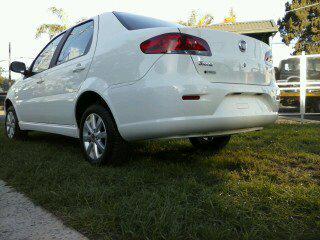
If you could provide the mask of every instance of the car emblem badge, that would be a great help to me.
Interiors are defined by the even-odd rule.
[[[247,45],[246,41],[242,40],[239,42],[239,49],[241,52],[245,52],[247,49]]]
[[[199,66],[201,66],[212,67],[213,65],[213,63],[209,62],[199,61]]]

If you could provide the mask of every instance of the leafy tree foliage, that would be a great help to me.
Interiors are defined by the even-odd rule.
[[[57,18],[60,23],[52,24],[43,24],[38,27],[36,31],[36,38],[38,38],[43,35],[45,34],[49,36],[50,40],[55,36],[61,32],[67,29],[67,23],[66,25],[67,19],[66,15],[64,11],[64,10],[59,8],[53,7],[49,8],[49,10],[50,13],[57,17]]]
[[[182,25],[193,27],[207,27],[212,25],[214,20],[213,16],[209,14],[205,14],[205,15],[199,17],[199,15],[196,10],[192,10],[190,15],[187,21],[182,21],[181,19],[178,23]]]
[[[1,66],[0,69],[0,89],[3,84],[5,80],[5,79],[2,75],[4,71],[4,70]]]
[[[320,0],[292,0],[291,2],[287,2],[285,6],[286,12],[284,17],[278,21],[279,29],[281,35],[285,44],[288,45],[292,42],[296,43],[295,44],[294,49],[295,49],[294,54],[301,54],[302,51],[304,51],[308,54],[320,54]]]

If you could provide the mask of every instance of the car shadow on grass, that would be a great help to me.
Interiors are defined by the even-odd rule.
[[[24,141],[32,143],[36,143],[48,145],[59,148],[64,147],[68,149],[70,148],[74,148],[78,147],[80,151],[80,144],[79,140],[74,138],[61,135],[54,134],[48,133],[32,132],[31,134],[30,132],[26,140],[24,140]]]
[[[133,160],[141,157],[146,158],[154,159],[154,161],[158,161],[164,163],[191,163],[198,162],[202,158],[208,158],[218,154],[211,151],[206,151],[197,149],[192,146],[189,141],[183,140],[161,140],[159,141],[142,141],[130,143],[130,147],[129,150],[131,154]]]
[[[229,161],[215,161],[215,158],[228,158],[229,153],[223,151],[219,153],[208,150],[202,150],[194,148],[188,140],[182,139],[175,140],[163,140],[155,141],[151,140],[147,141],[138,141],[129,143],[127,148],[128,154],[128,160],[117,167],[129,167],[138,162],[151,162],[154,164],[180,164],[193,166],[198,164],[198,167],[209,168],[213,166],[218,169],[223,170],[229,170],[233,171],[245,168],[246,164],[240,161],[238,161],[231,156]],[[78,157],[80,156],[84,158],[81,153],[80,145],[80,141],[77,139],[60,135],[45,133],[40,133],[30,133],[28,139],[25,141],[32,143],[36,143],[45,147],[56,148],[56,151],[63,151]]]
[[[131,142],[128,146],[128,159],[123,163],[113,166],[91,166],[85,160],[81,152],[79,139],[47,133],[39,133],[32,132],[26,141],[30,144],[36,145],[39,152],[44,152],[49,151],[59,154],[46,162],[48,169],[54,169],[59,160],[59,168],[63,169],[68,168],[73,177],[77,178],[83,175],[83,171],[91,172],[90,176],[104,174],[123,174],[120,178],[133,175],[146,184],[150,183],[150,175],[156,179],[166,180],[167,184],[172,184],[177,181],[182,182],[192,179],[197,182],[207,186],[211,186],[225,182],[228,178],[227,173],[229,169],[243,168],[238,163],[231,166],[214,162],[214,158],[220,154],[196,149],[186,140],[171,140],[149,141],[143,141]],[[36,154],[35,161],[40,162],[46,158]],[[67,175],[69,170],[63,170]],[[123,184],[130,184],[126,180]]]
[[[80,143],[78,139],[52,134],[45,133],[31,132],[27,140],[18,147],[26,146],[24,153],[32,157],[27,160],[36,167],[40,164],[45,166],[46,171],[57,171],[53,169],[59,169],[57,174],[62,171],[67,175],[71,175],[76,179],[86,172],[90,173],[90,178],[95,178],[91,176],[108,175],[108,174],[117,175],[120,179],[126,176],[134,176],[147,184],[150,182],[150,175],[157,179],[166,179],[167,184],[171,184],[176,181],[181,182],[188,181],[188,179],[193,179],[200,184],[207,186],[220,185],[229,180],[229,171],[240,171],[251,166],[246,162],[229,154],[232,150],[223,151],[219,153],[214,153],[210,151],[205,151],[194,148],[188,140],[181,139],[175,140],[143,141],[133,142],[129,144],[128,151],[128,160],[115,166],[92,166],[86,162],[80,148]],[[40,154],[35,154],[36,150]],[[232,148],[232,145],[226,148]],[[124,184],[128,184],[125,180]]]

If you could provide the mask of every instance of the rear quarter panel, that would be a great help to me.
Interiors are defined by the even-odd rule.
[[[140,47],[141,43],[146,40],[157,35],[169,32],[179,32],[178,28],[169,28],[165,27],[161,28],[155,28],[135,30],[128,31],[111,12],[99,16],[99,28],[97,45],[96,50],[88,77],[92,77],[102,79],[110,86],[111,85],[134,82],[142,78],[161,55],[155,54],[149,54],[147,55],[141,52]]]

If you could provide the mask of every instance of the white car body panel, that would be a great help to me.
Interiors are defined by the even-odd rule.
[[[142,78],[154,63],[161,55],[157,54],[145,55],[140,49],[140,43],[154,36],[169,32],[178,32],[178,28],[171,28],[167,27],[143,29],[131,31],[129,35],[127,30],[125,29],[114,15],[104,14],[100,16],[99,35],[99,40],[97,44],[96,51],[90,71],[89,76],[103,79],[108,82],[109,85],[121,84],[125,83],[134,82]]]
[[[79,138],[79,133],[78,129],[74,124],[73,126],[56,124],[48,124],[42,123],[26,122],[20,121],[19,124],[19,128],[20,126],[21,130],[28,130],[44,132],[58,134],[76,138]]]
[[[75,125],[75,119],[74,110],[76,97],[82,84],[86,79],[94,54],[97,41],[97,35],[98,31],[94,31],[91,47],[87,54],[58,65],[44,72],[45,80],[41,86],[44,93],[39,106],[39,110],[41,113],[41,121],[35,121],[37,122],[50,124],[71,125]],[[98,17],[94,17],[94,29],[98,29]]]
[[[264,55],[270,48],[263,43],[245,36],[203,29],[164,27],[152,28],[129,31],[119,21],[113,13],[106,13],[94,18],[94,29],[93,40],[90,50],[86,55],[56,66],[29,78],[17,81],[8,92],[7,99],[11,101],[16,110],[21,130],[33,130],[56,133],[73,137],[79,137],[78,126],[75,113],[78,100],[86,92],[96,92],[107,104],[114,118],[121,136],[128,141],[148,139],[222,135],[259,130],[266,125],[273,123],[277,119],[278,103],[277,96],[278,88],[275,83],[274,71],[264,60]],[[179,31],[200,37],[208,42],[213,56],[197,56],[185,54],[144,54],[140,49],[140,43],[160,34]],[[239,51],[239,40],[247,40],[248,52],[244,53]],[[181,100],[183,95],[199,95],[200,99],[196,101]],[[73,71],[80,62],[84,70],[77,72]],[[41,84],[36,84],[39,79],[45,81]]]
[[[41,119],[40,115],[38,111],[34,111],[35,109],[39,109],[39,102],[42,97],[43,92],[42,92],[38,83],[39,82],[43,80],[43,72],[23,80],[18,81],[13,87],[13,91],[14,90],[18,91],[16,97],[17,97],[16,102],[15,102],[17,106],[15,108],[19,115],[20,119],[24,119],[24,121],[36,122],[40,120]]]

